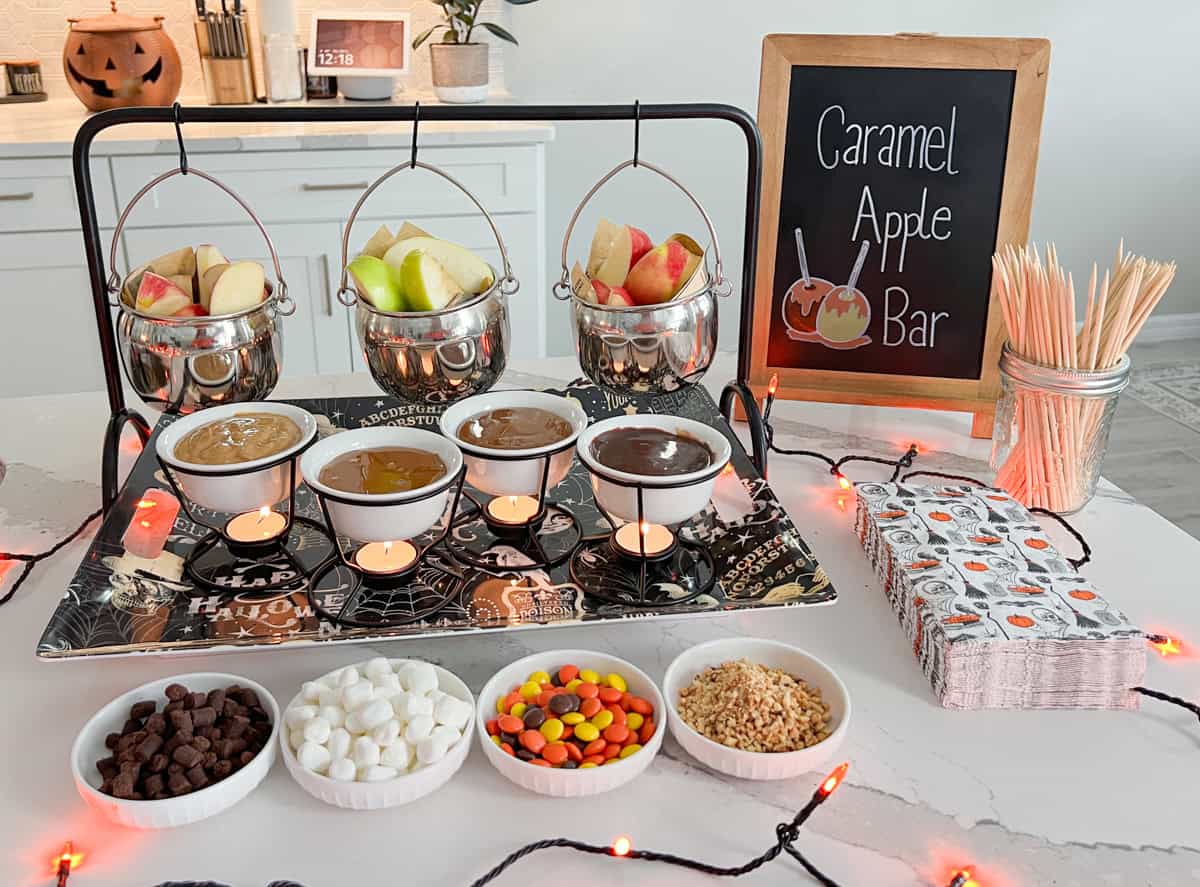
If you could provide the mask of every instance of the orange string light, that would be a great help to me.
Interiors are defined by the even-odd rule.
[[[622,857],[629,855],[631,848],[631,842],[629,838],[625,836],[619,836],[613,841],[612,848],[612,855]]]
[[[1161,656],[1165,658],[1176,655],[1180,655],[1183,651],[1181,642],[1177,639],[1169,636],[1159,636],[1151,640],[1151,645],[1157,649]]]
[[[844,762],[833,770],[822,784],[819,791],[823,798],[826,798],[836,790],[843,780],[848,770],[849,765],[848,762]]]
[[[777,393],[779,377],[777,373],[772,375],[768,385],[767,392],[769,396],[773,396]]]

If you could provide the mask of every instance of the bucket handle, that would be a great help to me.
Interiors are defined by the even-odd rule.
[[[506,245],[493,218],[476,196],[454,177],[439,168],[415,159],[415,149],[414,157],[387,170],[365,190],[354,206],[347,220],[342,237],[341,262],[341,278],[337,295],[339,301],[347,307],[355,306],[358,297],[355,290],[348,285],[349,279],[348,265],[351,230],[359,212],[366,201],[377,188],[394,175],[404,170],[420,168],[440,176],[465,194],[485,218],[499,247],[503,269],[503,276],[498,283],[501,293],[509,297],[519,291],[520,283],[513,274]]]
[[[659,167],[637,157],[636,152],[634,157],[619,164],[599,180],[585,195],[570,217],[563,240],[561,254],[561,278],[553,287],[554,297],[560,301],[567,301],[573,294],[568,266],[568,251],[570,238],[580,215],[595,194],[610,180],[623,170],[630,167],[650,170],[670,182],[688,198],[702,217],[710,235],[714,254],[714,272],[710,286],[713,293],[724,298],[732,294],[732,284],[724,275],[719,243],[715,228],[707,212],[694,194],[677,179]]]
[[[277,283],[272,300],[273,309],[278,315],[289,316],[295,313],[296,304],[289,296],[276,249],[271,238],[261,220],[243,199],[229,187],[213,176],[190,166],[181,166],[158,175],[140,189],[125,207],[118,220],[113,234],[109,258],[110,273],[107,282],[110,305],[114,307],[123,307],[119,294],[122,279],[116,270],[118,245],[122,231],[132,210],[145,195],[160,183],[177,175],[196,176],[209,182],[230,196],[248,215],[264,238],[270,253]]]

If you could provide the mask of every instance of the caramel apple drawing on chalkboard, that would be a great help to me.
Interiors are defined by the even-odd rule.
[[[871,244],[868,240],[863,241],[846,285],[836,286],[823,279],[810,277],[800,227],[795,232],[802,277],[788,288],[783,301],[783,317],[788,336],[791,340],[817,343],[834,350],[851,350],[865,346],[873,340],[866,334],[871,317],[870,303],[863,292],[855,287]]]

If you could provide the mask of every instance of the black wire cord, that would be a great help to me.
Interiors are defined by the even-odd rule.
[[[45,551],[37,554],[29,554],[0,552],[0,562],[7,561],[20,562],[24,564],[23,568],[7,592],[0,599],[0,607],[10,601],[27,578],[35,565],[40,562],[51,557],[83,533],[92,522],[100,516],[102,510],[98,509],[86,517],[82,523],[67,536]]]

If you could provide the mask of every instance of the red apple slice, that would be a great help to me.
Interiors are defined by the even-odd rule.
[[[610,289],[608,293],[607,305],[614,307],[631,307],[636,304],[625,288],[618,286]]]
[[[173,316],[180,317],[199,317],[208,316],[208,312],[202,305],[196,304],[189,304],[175,313]]]
[[[209,310],[212,315],[225,315],[239,313],[260,304],[265,297],[265,275],[263,267],[258,262],[243,261],[233,263],[221,274],[212,291]]]
[[[152,271],[146,271],[142,277],[137,296],[135,306],[139,311],[156,316],[171,316],[192,303],[191,298],[169,279]]]
[[[653,248],[653,243],[649,236],[645,231],[631,226],[627,226],[631,235],[632,247],[630,262],[630,269],[648,252]]]
[[[625,283],[625,287],[638,305],[657,304],[668,301],[675,296],[694,274],[701,260],[701,250],[694,240],[684,235],[673,235],[668,240],[646,253],[630,271]]]

